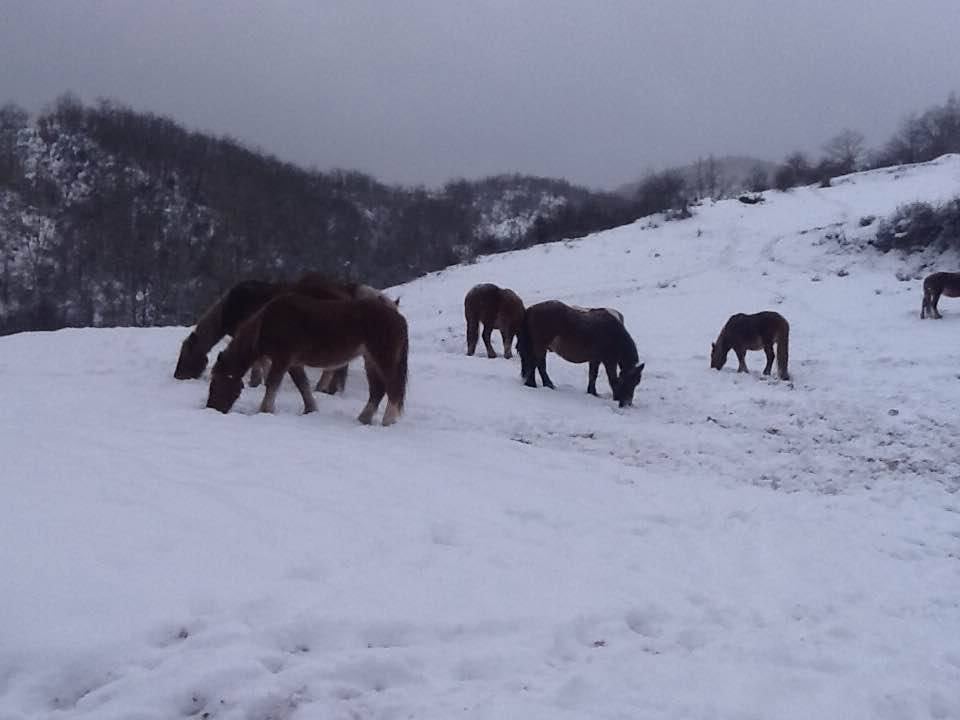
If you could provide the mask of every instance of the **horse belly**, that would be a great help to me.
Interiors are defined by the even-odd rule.
[[[754,351],[762,350],[764,346],[762,337],[758,336],[751,340],[744,342],[744,349]]]
[[[947,285],[943,288],[942,295],[951,298],[960,297],[960,285],[952,286]]]
[[[567,361],[576,364],[589,362],[591,359],[590,355],[582,348],[572,343],[563,341],[559,339],[556,339],[548,345],[548,348]]]
[[[332,370],[342,367],[365,352],[365,346],[362,345],[356,348],[349,349],[345,348],[320,352],[298,353],[293,358],[292,365],[304,365],[325,370]]]

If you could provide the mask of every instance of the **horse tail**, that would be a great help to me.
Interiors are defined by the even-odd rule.
[[[397,386],[396,402],[399,411],[403,412],[408,381],[408,364],[409,342],[408,331],[405,319],[403,323],[402,343],[400,349],[395,373]]]
[[[789,351],[789,325],[784,319],[784,326],[778,342],[777,353],[778,373],[781,379],[785,380],[789,379],[788,367]]]
[[[529,370],[533,370],[535,363],[533,352],[528,309],[524,309],[516,340],[516,348],[521,360],[521,377],[526,378]]]
[[[923,296],[920,316],[921,320],[925,318],[928,311],[930,311],[932,304],[932,289],[929,282],[929,276],[923,281]]]

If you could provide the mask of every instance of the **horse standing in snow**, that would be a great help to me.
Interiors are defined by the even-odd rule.
[[[517,347],[521,360],[521,375],[527,386],[536,387],[535,372],[539,372],[544,387],[555,387],[546,372],[546,354],[549,349],[571,363],[589,363],[587,393],[597,396],[596,381],[601,363],[604,367],[614,398],[621,408],[632,405],[636,387],[640,383],[645,363],[639,363],[635,343],[625,327],[622,314],[609,308],[580,308],[557,301],[546,301],[531,306],[526,310],[518,337]]]
[[[393,424],[403,411],[407,383],[408,330],[406,321],[395,305],[378,298],[354,300],[318,300],[307,295],[290,292],[282,294],[268,303],[241,326],[225,350],[220,353],[212,369],[207,406],[225,413],[229,411],[242,391],[244,374],[258,358],[267,358],[270,362],[260,412],[274,412],[277,391],[284,375],[288,373],[302,396],[305,413],[314,412],[317,407],[303,366],[331,369],[343,367],[356,357],[363,356],[369,388],[369,399],[357,420],[369,425],[385,393],[389,401],[382,420],[383,425]]]
[[[928,316],[935,319],[943,318],[937,307],[941,294],[950,297],[960,297],[960,273],[938,272],[926,277],[923,282],[923,297],[920,318],[923,319]]]
[[[483,325],[482,338],[489,358],[497,357],[491,342],[491,334],[494,329],[499,330],[502,338],[505,358],[512,358],[512,346],[523,319],[524,309],[523,300],[513,291],[487,282],[472,287],[465,296],[464,309],[467,331],[467,355],[472,356],[476,349],[481,321]]]
[[[307,273],[291,285],[255,280],[242,281],[234,286],[203,313],[196,323],[196,327],[183,342],[174,373],[175,379],[195,379],[201,376],[208,363],[207,354],[225,336],[233,337],[241,324],[282,292],[293,289],[322,300],[337,300],[377,296],[383,297],[379,291],[365,285],[336,283],[317,273]],[[316,388],[332,395],[345,387],[347,368],[343,367],[332,371],[325,371]],[[250,383],[254,387],[259,385],[266,370],[259,360],[252,365]]]
[[[772,310],[749,315],[740,313],[731,316],[723,327],[716,341],[711,347],[711,368],[719,370],[724,367],[729,351],[733,349],[739,361],[738,372],[748,372],[745,362],[745,354],[747,350],[764,350],[767,361],[762,374],[770,375],[775,356],[774,345],[776,345],[776,356],[779,377],[783,380],[789,380],[788,368],[789,324],[783,316]]]

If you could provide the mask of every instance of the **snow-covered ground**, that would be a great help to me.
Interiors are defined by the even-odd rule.
[[[346,397],[320,397],[320,413],[303,417],[293,385],[285,383],[275,416],[254,415],[262,390],[247,390],[231,415],[204,410],[206,383],[171,379],[183,328],[60,331],[0,338],[0,719],[374,719],[745,718],[958,718],[960,709],[960,301],[943,299],[943,321],[919,321],[920,283],[895,279],[905,261],[846,249],[827,236],[866,237],[860,217],[887,214],[902,202],[943,199],[960,193],[960,157],[921,166],[851,176],[829,188],[770,193],[762,206],[726,201],[699,208],[694,218],[653,227],[647,221],[578,241],[483,259],[397,288],[411,328],[411,382],[406,416],[391,429],[354,422],[367,393],[361,372],[352,372]],[[586,396],[586,368],[548,359],[558,391],[522,387],[516,361],[464,357],[463,294],[479,280],[513,287],[529,303],[551,298],[621,309],[647,366],[634,408],[620,411],[611,400]],[[749,354],[750,376],[708,369],[709,345],[730,313],[778,309],[791,324],[791,383],[761,378],[762,353]]]

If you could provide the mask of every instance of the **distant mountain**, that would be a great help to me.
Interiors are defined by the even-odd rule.
[[[682,176],[688,189],[696,196],[698,188],[701,196],[711,196],[710,190],[719,191],[714,199],[729,196],[750,189],[750,181],[759,168],[764,172],[771,187],[773,174],[777,163],[746,156],[724,156],[722,157],[705,157],[687,165],[671,168]],[[614,192],[624,198],[633,198],[643,182],[643,178],[619,186]]]
[[[386,287],[473,257],[607,228],[634,220],[628,201],[554,179],[515,175],[452,182],[437,190],[390,186],[360,172],[312,172],[245,147],[234,140],[190,132],[168,118],[145,114],[106,101],[90,107],[67,95],[35,119],[11,104],[0,108],[0,333],[68,326],[190,324],[213,299],[242,278],[293,278],[308,269]]]

